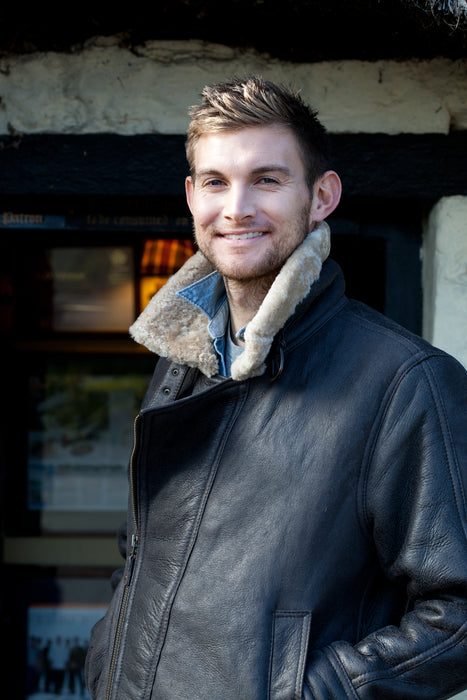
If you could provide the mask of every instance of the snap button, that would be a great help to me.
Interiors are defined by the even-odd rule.
[[[179,369],[177,368],[173,368],[172,371],[172,375],[174,376],[178,376],[179,374]]]
[[[165,395],[169,395],[171,393],[171,389],[169,387],[165,387],[163,390],[163,392]]]

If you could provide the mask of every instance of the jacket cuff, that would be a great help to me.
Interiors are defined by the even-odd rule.
[[[330,646],[324,650],[315,651],[310,658],[306,669],[303,687],[303,700],[342,700],[357,699],[360,697],[356,691],[344,670],[340,666],[340,661]]]

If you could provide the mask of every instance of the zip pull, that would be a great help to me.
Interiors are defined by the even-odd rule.
[[[129,585],[132,577],[136,556],[138,545],[138,536],[136,533],[132,535],[131,542],[131,546],[129,556],[129,565],[128,572],[126,576],[126,585]]]

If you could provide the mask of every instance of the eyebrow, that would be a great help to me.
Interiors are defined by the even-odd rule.
[[[265,164],[267,165],[262,165],[255,168],[250,171],[250,174],[255,175],[268,172],[279,172],[285,175],[290,175],[290,170],[288,167],[276,164]],[[196,176],[217,176],[222,177],[225,175],[220,171],[215,169],[205,168],[207,169],[196,170]]]
[[[266,172],[278,172],[282,173],[286,175],[290,175],[290,170],[288,167],[276,164],[268,164],[263,166],[260,166],[252,170],[252,174],[258,174]]]

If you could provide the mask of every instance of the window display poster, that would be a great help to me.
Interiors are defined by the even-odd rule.
[[[79,358],[75,360],[50,361],[42,371],[32,373],[30,380],[30,405],[28,433],[28,509],[33,511],[70,513],[74,512],[103,513],[111,511],[125,511],[128,487],[127,470],[133,442],[133,423],[150,378],[146,371],[136,371],[128,366],[129,362],[119,360],[121,368],[109,358],[93,359]]]
[[[50,260],[53,282],[53,330],[58,331],[94,331],[98,332],[113,331],[127,331],[134,319],[135,311],[133,250],[129,247],[63,247],[50,250]]]
[[[27,700],[49,700],[63,698],[90,698],[85,686],[84,677],[84,664],[92,626],[105,615],[106,606],[89,604],[49,604],[47,605],[30,605],[28,609],[27,622],[28,645],[27,660]]]

